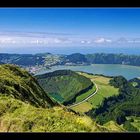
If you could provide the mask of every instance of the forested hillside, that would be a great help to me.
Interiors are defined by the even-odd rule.
[[[137,131],[137,130],[131,123],[127,118],[129,116],[135,116],[139,117],[140,115],[140,109],[139,111],[140,105],[140,89],[134,86],[133,80],[129,81],[127,81],[124,77],[120,76],[117,77],[114,77],[114,78],[110,80],[110,84],[114,86],[119,88],[119,94],[118,96],[110,97],[109,98],[104,100],[104,101],[99,108],[90,110],[87,114],[93,118],[96,118],[97,122],[101,124],[107,123],[109,121],[113,120],[119,124],[120,125],[122,124],[126,130],[131,131]],[[136,82],[135,79],[134,81]]]
[[[36,78],[37,78],[40,85],[44,90],[48,92],[50,96],[54,98],[58,101],[65,104],[66,105],[68,103],[74,102],[74,100],[72,100],[77,98],[75,97],[81,94],[82,94],[92,88],[93,84],[89,79],[70,70],[58,70],[53,72],[40,75],[37,75]]]

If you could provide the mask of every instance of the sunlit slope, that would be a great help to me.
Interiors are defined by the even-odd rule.
[[[0,95],[0,132],[100,132],[104,131],[108,132],[109,131],[106,127],[96,124],[93,120],[86,116],[80,116],[68,111],[67,110],[66,108],[58,107],[58,106],[51,108],[36,108],[36,107],[13,98],[9,96]]]
[[[25,102],[27,102],[38,107],[40,106],[45,107],[49,107],[54,105],[54,104],[50,98],[49,98],[47,94],[39,85],[36,79],[33,77],[26,71],[14,65],[10,65],[6,64],[7,65],[0,65],[0,94],[4,95],[8,95],[17,99],[21,100]]]

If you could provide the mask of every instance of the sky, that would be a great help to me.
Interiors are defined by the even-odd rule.
[[[49,51],[52,49],[58,49],[62,50],[70,48],[69,50],[86,47],[91,49],[92,48],[98,48],[109,47],[113,48],[124,47],[140,47],[140,8],[0,8],[0,52],[25,53],[32,52],[45,51]]]

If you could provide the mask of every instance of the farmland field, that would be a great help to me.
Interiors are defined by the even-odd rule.
[[[83,103],[72,108],[72,109],[76,111],[82,112],[86,111],[85,112],[89,111],[92,108],[90,107],[95,108],[96,108],[101,104],[105,97],[106,98],[114,95],[118,95],[118,89],[113,87],[114,86],[109,85],[109,80],[112,79],[104,76],[96,75],[90,75],[86,73],[78,72],[80,74],[86,77],[91,79],[92,82],[95,82],[98,88],[98,92],[85,103]],[[84,107],[85,109],[87,105],[88,106],[87,109],[85,110]]]

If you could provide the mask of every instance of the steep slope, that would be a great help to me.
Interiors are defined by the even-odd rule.
[[[29,104],[23,102],[19,100],[13,98],[9,96],[0,95],[0,132],[93,132],[110,131],[105,127],[101,126],[97,124],[88,117],[86,116],[79,116],[73,113],[74,112],[68,112],[66,108],[58,107],[58,106],[51,108],[37,108]]]
[[[53,106],[54,104],[50,98],[49,98],[47,94],[39,85],[36,79],[29,74],[29,73],[24,70],[19,68],[19,67],[13,65],[9,65],[8,64],[4,65],[0,65],[0,94],[7,95],[11,96],[17,99],[21,100],[25,102],[27,102],[38,107],[40,106],[45,107]]]
[[[54,98],[58,101],[65,104],[72,102],[74,102],[75,97],[82,94],[92,88],[93,84],[89,79],[70,70],[58,70],[50,73],[48,73],[41,75],[37,75],[36,78],[37,78],[40,85],[44,90],[48,92],[50,96]]]

